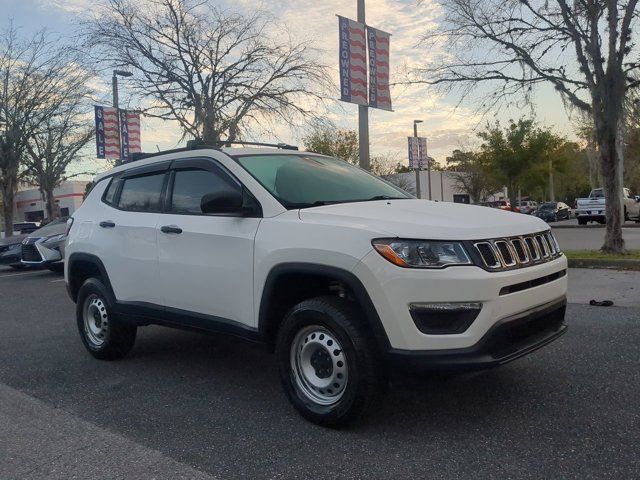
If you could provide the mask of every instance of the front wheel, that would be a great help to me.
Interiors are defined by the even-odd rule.
[[[578,224],[581,225],[586,225],[587,223],[586,219],[578,218]]]
[[[319,425],[337,427],[355,420],[378,398],[386,385],[386,371],[381,363],[381,358],[374,339],[364,322],[361,312],[353,303],[337,297],[320,297],[300,302],[287,314],[279,331],[276,346],[276,354],[282,383],[286,394],[293,405],[305,418]]]
[[[104,360],[113,360],[123,358],[133,347],[136,339],[137,327],[120,322],[113,310],[108,291],[104,284],[99,279],[91,278],[84,282],[79,291],[76,306],[76,317],[78,330],[85,348],[96,358]]]

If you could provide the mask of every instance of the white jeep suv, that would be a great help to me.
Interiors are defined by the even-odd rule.
[[[65,276],[69,294],[77,306],[77,324],[84,346],[98,359],[120,359],[134,346],[137,326],[155,324],[233,335],[264,344],[275,352],[285,392],[296,409],[309,420],[324,425],[340,425],[358,416],[384,390],[389,372],[442,368],[483,368],[504,364],[550,343],[565,332],[564,324],[567,263],[547,225],[538,218],[474,206],[419,200],[379,178],[336,158],[281,148],[221,148],[196,146],[147,156],[98,176],[93,190],[69,223]]]

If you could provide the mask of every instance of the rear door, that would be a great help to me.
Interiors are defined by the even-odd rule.
[[[163,300],[160,289],[157,241],[157,228],[159,213],[162,209],[168,177],[169,162],[133,169],[121,176],[113,179],[102,201],[110,206],[100,210],[100,218],[96,219],[96,235],[100,235],[99,243],[103,252],[100,256],[105,266],[117,299],[123,302],[138,302],[161,305]]]
[[[157,231],[159,250],[160,276],[165,305],[169,313],[181,314],[186,312],[201,314],[202,321],[229,320],[250,326],[254,325],[253,279],[254,240],[261,219],[228,215],[204,215],[200,207],[201,199],[205,194],[233,189],[240,190],[243,185],[223,167],[212,159],[185,159],[172,163],[166,210],[161,216]]]

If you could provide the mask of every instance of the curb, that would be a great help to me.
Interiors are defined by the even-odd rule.
[[[553,229],[579,229],[577,228],[584,229],[603,229],[607,226],[602,224],[572,225],[555,225],[552,223],[548,225]],[[631,224],[629,225],[623,225],[622,228],[640,228],[640,224]]]
[[[617,260],[601,259],[577,259],[573,258],[568,260],[568,266],[571,268],[592,268],[622,270],[627,270],[640,271],[640,260],[634,259],[621,259]]]

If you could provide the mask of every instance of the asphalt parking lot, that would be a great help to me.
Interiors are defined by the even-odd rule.
[[[156,327],[141,328],[133,353],[121,362],[97,362],[83,350],[75,328],[73,307],[60,276],[49,272],[18,272],[0,270],[0,457],[0,478],[475,478],[638,478],[640,470],[640,352],[640,309],[620,307],[601,308],[571,303],[566,320],[571,329],[562,339],[543,350],[499,369],[466,375],[425,377],[394,386],[376,412],[358,425],[338,432],[306,423],[292,410],[281,391],[273,357],[261,350],[239,342]]]

